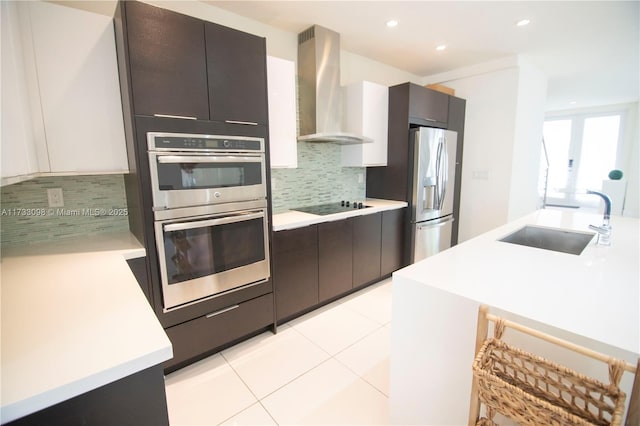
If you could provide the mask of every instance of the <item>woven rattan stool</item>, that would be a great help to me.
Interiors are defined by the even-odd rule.
[[[636,373],[640,365],[634,366],[588,349],[490,314],[486,306],[480,306],[475,359],[473,363],[473,380],[469,421],[469,425],[493,426],[494,414],[499,413],[516,422],[527,425],[562,425],[589,426],[593,425],[614,426],[622,425],[626,394],[619,389],[620,378],[625,370],[635,374],[634,382],[627,417],[624,424],[638,426],[640,422],[640,382]],[[609,367],[609,384],[605,384],[541,357],[512,346],[501,340],[506,326],[607,363]],[[494,338],[487,338],[489,321],[494,321]],[[481,404],[485,405],[486,417],[479,418]]]

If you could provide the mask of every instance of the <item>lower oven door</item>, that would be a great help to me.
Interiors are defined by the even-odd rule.
[[[257,209],[193,218],[186,218],[156,222],[155,227],[165,311],[206,298],[210,298],[225,292],[266,281],[270,275],[268,243],[268,232],[267,213],[265,209]]]

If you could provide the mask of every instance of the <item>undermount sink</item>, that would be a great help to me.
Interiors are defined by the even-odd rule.
[[[506,236],[499,241],[542,249],[549,250],[571,254],[580,255],[584,249],[589,243],[595,234],[594,233],[570,231],[560,229],[531,226],[528,225]]]

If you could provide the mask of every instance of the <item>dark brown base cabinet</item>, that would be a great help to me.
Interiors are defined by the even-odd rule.
[[[381,242],[382,213],[374,213],[353,218],[353,287],[357,287],[378,279],[381,277],[381,267],[380,269],[382,241]]]
[[[405,232],[404,219],[405,209],[401,209],[386,211],[382,213],[381,256],[381,268],[380,275],[385,276],[389,275],[395,271],[405,266],[404,261],[404,230]]]
[[[402,267],[403,251],[404,209],[397,209],[294,229],[274,232],[273,247],[273,277],[275,289],[277,323],[282,323],[365,286],[376,282]]]
[[[82,394],[6,424],[13,426],[32,426],[55,425],[78,426],[110,426],[169,425],[163,371],[161,365],[156,365],[93,390]]]
[[[276,299],[276,319],[280,321],[318,304],[319,287],[318,276],[318,238],[317,225],[277,232],[273,232],[273,273],[274,291]]]
[[[165,372],[173,371],[189,363],[194,359],[198,359],[212,352],[211,347],[217,351],[222,347],[227,346],[242,338],[264,330],[273,324],[273,294],[271,293],[245,302],[239,303],[209,314],[166,329],[167,335],[172,343],[174,355],[172,359],[165,362]]]
[[[353,227],[350,220],[341,220],[332,222],[322,223],[318,225],[318,260],[319,292],[319,301],[322,302],[332,299],[351,290],[353,286],[353,251],[352,247],[353,231]]]

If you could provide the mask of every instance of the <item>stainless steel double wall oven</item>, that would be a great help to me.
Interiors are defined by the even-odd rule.
[[[265,142],[263,138],[212,135],[150,132],[147,136],[149,163],[152,188],[155,237],[159,262],[164,311],[167,312],[209,298],[265,282],[270,276],[265,149]]]

